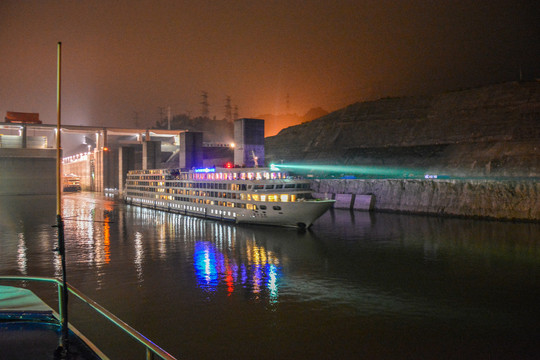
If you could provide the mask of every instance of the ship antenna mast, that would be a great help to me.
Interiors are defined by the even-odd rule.
[[[255,153],[252,149],[252,158],[254,163],[254,167],[257,168],[258,166],[258,155],[257,157]]]

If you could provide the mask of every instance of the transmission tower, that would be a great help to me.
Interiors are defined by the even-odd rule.
[[[201,95],[203,100],[202,101],[200,104],[202,105],[202,110],[201,114],[203,118],[208,118],[209,116],[209,111],[208,94],[206,91],[202,91],[202,95]]]
[[[225,119],[230,122],[232,121],[232,114],[231,97],[229,96],[227,96],[225,100]]]

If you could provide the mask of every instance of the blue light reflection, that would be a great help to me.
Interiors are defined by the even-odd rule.
[[[249,247],[244,251],[249,252],[244,256],[233,257],[227,251],[221,252],[214,243],[206,241],[199,241],[194,244],[194,265],[197,282],[199,287],[210,292],[215,292],[221,289],[225,290],[228,296],[241,290],[243,294],[247,290],[258,298],[262,298],[267,297],[271,303],[277,303],[278,299],[280,278],[282,274],[276,258],[272,256],[267,256],[265,249],[258,247]],[[248,253],[254,249],[257,251],[257,256]],[[260,256],[262,252],[265,256]]]
[[[204,288],[209,290],[214,291],[218,284],[218,274],[216,262],[215,250],[213,244],[206,242],[198,242],[195,244],[194,261],[195,271],[199,285]]]

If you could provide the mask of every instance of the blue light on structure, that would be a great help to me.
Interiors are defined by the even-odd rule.
[[[196,168],[195,171],[197,173],[212,173],[216,171],[216,169],[214,168]]]
[[[273,171],[279,171],[280,169],[274,164],[270,164],[270,170]]]

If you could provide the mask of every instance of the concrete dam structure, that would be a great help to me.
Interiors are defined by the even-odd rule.
[[[513,220],[540,221],[540,81],[506,83],[424,97],[391,98],[354,104],[308,123],[284,129],[277,135],[266,139],[266,156],[269,163],[335,164],[349,166],[357,165],[370,167],[407,169],[416,174],[438,174],[438,179],[400,178],[371,179],[358,173],[358,179],[338,179],[342,174],[333,174],[337,179],[312,180],[312,187],[319,195],[335,198],[343,208],[488,218]],[[363,199],[359,206],[357,198],[373,198],[368,200]]]

